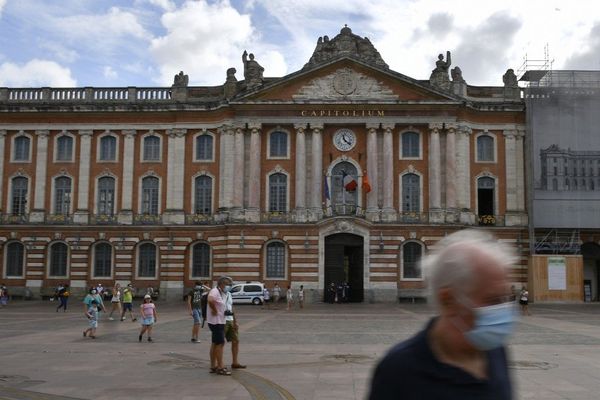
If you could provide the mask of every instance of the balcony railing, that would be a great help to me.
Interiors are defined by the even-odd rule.
[[[19,224],[24,224],[28,222],[29,218],[28,214],[1,214],[0,216],[0,220],[2,224],[10,225]]]
[[[160,224],[162,223],[162,219],[160,215],[146,214],[135,214],[133,219],[133,223],[135,224],[142,225],[155,225]]]
[[[186,216],[186,224],[195,225],[206,225],[215,224],[216,222],[214,215],[208,214],[189,214],[187,215]]]
[[[429,219],[428,213],[416,212],[398,212],[397,222],[401,223],[410,224],[414,224],[427,223]]]
[[[291,213],[283,212],[266,212],[261,214],[261,222],[270,223],[289,223],[293,222],[292,215]]]
[[[90,224],[103,225],[113,225],[118,223],[117,217],[116,215],[102,214],[92,214],[94,215],[90,215]]]
[[[45,220],[46,224],[72,224],[73,220],[72,215],[68,214],[47,214]]]
[[[504,226],[504,216],[502,215],[479,215],[478,218],[478,224],[481,226]]]

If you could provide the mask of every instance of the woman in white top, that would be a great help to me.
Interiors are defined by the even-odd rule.
[[[304,303],[304,292],[303,285],[301,285],[298,294],[298,300],[299,308],[302,309],[303,309]]]
[[[287,302],[287,311],[289,311],[293,305],[293,293],[290,285],[288,285],[287,290],[286,296]]]
[[[113,289],[111,301],[111,305],[112,307],[111,311],[109,315],[109,320],[115,320],[112,316],[114,311],[116,310],[118,311],[118,315],[121,315],[121,288],[119,283],[116,283],[115,287]]]

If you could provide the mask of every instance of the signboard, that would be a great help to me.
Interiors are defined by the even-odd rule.
[[[548,257],[548,290],[567,290],[566,261],[565,257]]]

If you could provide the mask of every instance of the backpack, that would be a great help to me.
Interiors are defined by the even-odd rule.
[[[198,308],[202,306],[201,301],[203,293],[203,291],[201,288],[200,290],[194,289],[193,292],[192,299],[191,303],[193,308]]]
[[[200,301],[202,314],[203,319],[202,326],[204,326],[204,322],[205,322],[207,318],[208,298],[208,292],[203,294]]]

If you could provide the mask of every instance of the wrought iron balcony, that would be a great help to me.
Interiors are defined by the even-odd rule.
[[[187,214],[186,217],[186,224],[195,225],[208,225],[216,223],[214,216],[215,215],[209,214]]]
[[[135,214],[133,219],[133,223],[139,225],[158,225],[162,223],[162,219],[160,215],[148,214]]]
[[[261,214],[261,222],[274,223],[290,223],[293,221],[291,213],[283,212],[266,212]]]
[[[428,213],[416,212],[399,212],[398,215],[398,223],[412,224],[427,223],[428,221]]]
[[[45,219],[47,224],[71,224],[73,223],[73,219],[71,214],[47,214]]]
[[[113,214],[92,214],[94,215],[90,215],[90,224],[103,225],[112,225],[117,224],[117,216]]]
[[[480,226],[504,226],[504,216],[502,215],[479,215],[478,218],[478,222]]]
[[[27,214],[1,214],[0,216],[0,220],[2,224],[10,225],[17,224],[24,224],[28,223],[29,219],[29,215]]]

